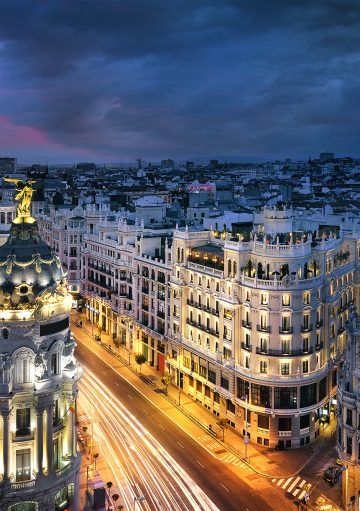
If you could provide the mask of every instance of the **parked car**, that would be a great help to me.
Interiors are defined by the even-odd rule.
[[[336,484],[339,479],[341,473],[341,469],[340,467],[335,465],[331,465],[325,470],[323,478],[327,482],[332,486]]]

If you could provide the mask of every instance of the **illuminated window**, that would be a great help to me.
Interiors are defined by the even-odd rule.
[[[290,306],[290,295],[286,294],[285,294],[283,295],[282,296],[282,305],[285,306]]]

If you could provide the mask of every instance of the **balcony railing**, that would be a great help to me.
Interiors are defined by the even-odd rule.
[[[204,331],[210,334],[218,337],[219,336],[219,332],[218,331],[214,329],[201,324],[188,318],[186,321],[187,323],[188,324]]]
[[[258,324],[257,327],[257,331],[262,332],[270,333],[271,332],[271,328],[270,325],[264,325]]]
[[[251,329],[252,327],[252,323],[245,320],[242,320],[242,325],[244,328]]]
[[[256,354],[280,357],[285,357],[300,356],[309,355],[313,353],[314,351],[313,347],[311,347],[307,350],[297,349],[296,351],[295,349],[283,350],[267,349],[266,351],[262,350],[259,346],[256,349]]]
[[[322,341],[320,344],[319,342],[319,344],[315,346],[315,351],[320,351],[322,349],[324,344],[323,343]]]
[[[292,334],[293,332],[293,327],[291,326],[286,327],[280,326],[279,329],[279,334]]]
[[[248,351],[252,351],[252,345],[246,344],[243,342],[241,342],[241,348]]]
[[[301,331],[302,333],[311,332],[313,329],[313,324],[308,324],[310,325],[302,325],[301,327]]]

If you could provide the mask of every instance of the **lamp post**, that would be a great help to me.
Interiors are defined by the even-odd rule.
[[[133,506],[134,511],[135,511],[136,507],[136,502],[142,502],[146,500],[146,497],[141,495],[142,496],[134,496],[134,508]]]

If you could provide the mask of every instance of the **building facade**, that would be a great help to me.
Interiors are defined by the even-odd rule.
[[[112,335],[115,344],[123,344],[132,352],[145,354],[149,363],[161,372],[169,370],[175,384],[209,410],[214,420],[226,418],[229,425],[242,435],[247,433],[251,441],[268,447],[293,448],[309,444],[317,438],[323,425],[334,417],[336,409],[337,375],[344,356],[347,338],[345,326],[349,318],[349,309],[358,298],[357,269],[359,257],[358,234],[354,225],[345,225],[333,215],[329,226],[322,217],[316,224],[313,218],[304,220],[290,208],[264,208],[254,216],[253,230],[239,224],[234,232],[195,228],[167,228],[158,220],[154,226],[129,218],[125,212],[116,214],[103,211],[100,219],[94,222],[95,212],[85,214],[87,227],[81,259],[81,289],[86,301],[86,317],[92,322],[95,335],[105,331]]]
[[[360,322],[358,314],[352,314],[351,320],[348,326],[349,338],[346,353],[346,361],[341,372],[338,391],[338,451],[344,465],[345,469],[342,474],[343,502],[346,510],[356,511],[360,509]]]
[[[76,442],[75,412],[79,373],[74,357],[75,343],[69,329],[69,315],[71,303],[60,262],[53,250],[40,240],[37,223],[30,215],[19,214],[18,208],[18,215],[13,221],[8,239],[0,248],[0,316],[1,320],[0,339],[0,471],[0,508],[7,511],[59,511],[65,509],[79,510],[79,481],[80,459]]]
[[[38,214],[37,217],[42,239],[52,248],[59,258],[62,266],[67,271],[69,291],[75,295],[79,293],[80,289],[80,274],[81,248],[83,245],[83,238],[86,231],[85,217],[85,213],[83,209],[79,207],[71,209],[62,209],[58,210],[52,209],[48,214],[42,213]]]

